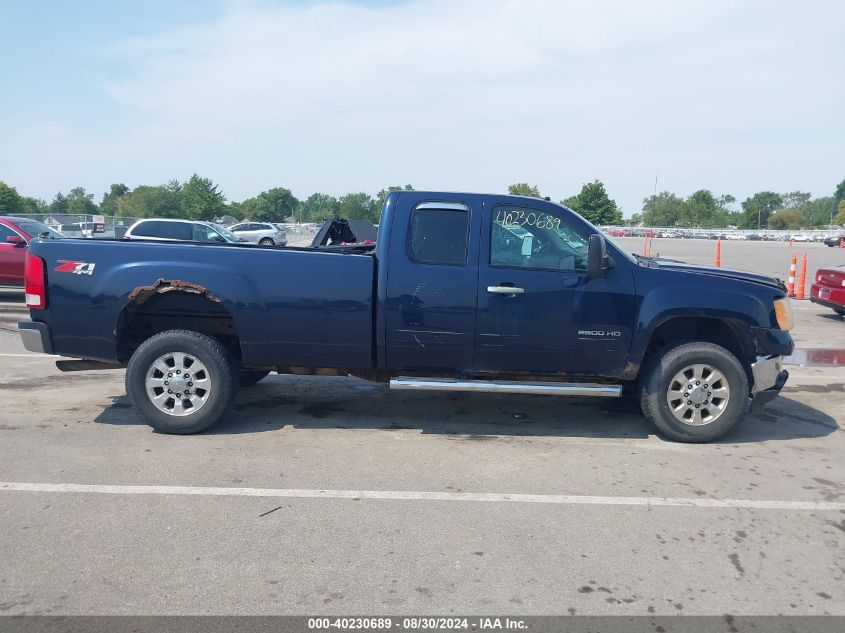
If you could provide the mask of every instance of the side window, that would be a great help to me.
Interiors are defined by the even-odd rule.
[[[225,240],[214,230],[210,227],[199,224],[194,224],[192,227],[192,240],[199,242],[221,242]]]
[[[143,222],[133,229],[132,234],[137,237],[161,237],[159,226],[161,223],[153,221],[146,221],[148,222]]]
[[[162,237],[179,240],[191,240],[192,234],[191,225],[183,222],[163,222],[160,233]]]
[[[245,225],[241,224],[238,224],[231,227],[230,231],[233,232],[240,232],[244,230]]]
[[[534,208],[500,205],[495,207],[492,212],[490,243],[490,265],[494,266],[560,270],[586,270],[588,243],[588,239],[577,232],[563,219],[557,215]]]
[[[0,245],[6,242],[7,237],[16,236],[17,234],[5,225],[0,224]]]
[[[465,265],[467,257],[467,240],[470,215],[468,206],[462,203],[438,202],[426,202],[417,206],[412,213],[409,240],[410,257],[418,263],[459,266]]]

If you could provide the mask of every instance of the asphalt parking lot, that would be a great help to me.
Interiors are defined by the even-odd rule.
[[[354,379],[273,376],[241,393],[225,422],[207,434],[185,437],[157,435],[139,419],[126,401],[122,370],[61,374],[51,358],[25,352],[15,331],[16,313],[0,311],[0,550],[0,612],[7,614],[626,614],[845,615],[845,366],[794,365],[784,393],[723,441],[701,446],[662,441],[638,413],[622,402],[541,397],[395,392]],[[722,265],[785,276],[792,250],[811,253],[811,268],[845,262],[845,251],[814,245],[722,242]],[[845,348],[845,324],[829,310],[796,302],[796,343],[803,348]],[[662,255],[699,263],[712,263],[714,241],[654,239]],[[621,240],[638,252],[643,240]]]

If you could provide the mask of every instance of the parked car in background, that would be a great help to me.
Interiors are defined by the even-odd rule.
[[[0,286],[24,287],[24,265],[29,242],[36,237],[61,238],[62,234],[42,223],[31,219],[8,216],[0,216]]]
[[[246,241],[234,235],[221,226],[211,222],[170,219],[141,219],[134,224],[124,233],[123,240],[129,240],[180,241],[190,241],[210,243],[237,243]]]
[[[814,283],[811,286],[811,294],[810,298],[812,302],[832,309],[841,316],[845,316],[845,265],[841,265],[833,268],[823,268],[817,270]]]
[[[724,239],[728,240],[741,241],[745,241],[749,239],[745,234],[737,233],[729,233],[724,236]]]
[[[790,235],[789,239],[796,242],[810,242],[811,240],[810,236],[806,234],[800,233]]]
[[[835,234],[825,237],[823,241],[826,246],[833,247],[838,247],[841,242],[845,241],[845,231],[842,231]]]
[[[284,229],[271,223],[267,223],[251,222],[247,221],[233,225],[228,228],[231,232],[243,240],[262,245],[271,245],[284,246],[288,243]]]

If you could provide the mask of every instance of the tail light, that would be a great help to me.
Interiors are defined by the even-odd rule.
[[[28,252],[25,261],[24,285],[25,293],[25,302],[28,308],[35,309],[42,309],[46,308],[46,290],[45,263],[43,259]]]

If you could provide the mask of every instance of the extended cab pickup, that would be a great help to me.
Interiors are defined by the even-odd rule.
[[[774,398],[787,380],[780,358],[792,352],[792,310],[783,283],[765,276],[629,255],[574,211],[544,200],[512,196],[406,191],[387,195],[376,244],[331,247],[277,248],[214,244],[65,240],[32,242],[26,269],[26,297],[32,318],[18,324],[26,349],[82,359],[57,363],[63,370],[126,366],[126,389],[135,408],[157,431],[184,434],[206,430],[224,414],[239,388],[258,381],[270,372],[324,375],[352,375],[389,384],[392,389],[495,392],[590,397],[635,396],[663,436],[682,441],[700,442],[715,439],[734,427],[749,410]]]

